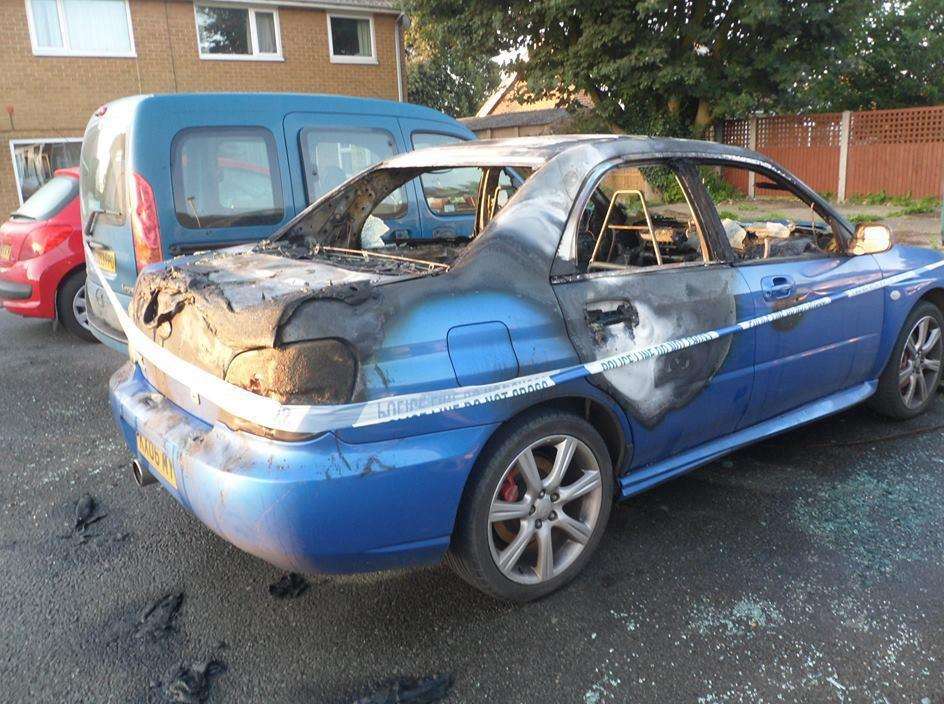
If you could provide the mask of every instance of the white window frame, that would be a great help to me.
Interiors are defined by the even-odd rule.
[[[129,52],[81,51],[71,49],[68,29],[62,0],[56,0],[60,34],[62,38],[63,47],[59,48],[38,46],[34,24],[32,8],[32,0],[25,0],[28,28],[33,55],[39,56],[86,57],[137,58],[129,0],[124,0],[131,51]]]
[[[267,6],[249,5],[236,3],[218,2],[205,2],[201,0],[194,0],[194,18],[198,53],[201,60],[246,61],[284,61],[282,50],[281,33],[279,15],[277,7],[273,5]],[[247,10],[250,33],[250,44],[251,54],[240,54],[204,53],[201,47],[199,22],[197,16],[197,7],[213,7]],[[272,14],[274,18],[274,23],[277,53],[272,54],[258,52],[258,42],[256,16],[256,11]]]
[[[26,144],[41,144],[80,143],[83,141],[83,137],[52,137],[48,138],[21,138],[9,140],[9,149],[12,167],[16,184],[17,197],[20,205],[24,203],[22,196],[22,184],[16,161],[16,146]]]
[[[376,48],[376,42],[374,18],[372,14],[350,14],[326,13],[327,21],[327,32],[330,63],[365,64],[378,64]],[[336,55],[334,51],[333,43],[332,28],[331,24],[332,18],[346,19],[365,20],[369,21],[371,42],[371,52],[370,56],[358,56]]]

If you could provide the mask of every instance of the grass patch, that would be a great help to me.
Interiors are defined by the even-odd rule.
[[[932,213],[940,209],[942,203],[939,199],[930,196],[916,199],[909,195],[903,196],[895,196],[889,195],[883,192],[849,197],[848,202],[854,204],[880,206],[895,206],[897,210],[885,217],[899,217],[908,215]]]
[[[851,214],[852,215],[847,216],[847,219],[854,224],[859,224],[875,222],[877,216],[866,214],[861,213]]]
[[[728,219],[736,221],[740,221],[740,215],[732,211],[722,210],[718,212],[719,217],[723,220]]]

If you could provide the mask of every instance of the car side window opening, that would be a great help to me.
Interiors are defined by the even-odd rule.
[[[746,262],[780,258],[807,257],[822,257],[840,251],[840,241],[833,228],[817,210],[815,204],[801,198],[783,182],[759,171],[728,165],[721,169],[714,167],[702,167],[702,180],[714,202],[724,229],[724,233],[737,259]],[[750,199],[732,184],[748,182],[752,174],[754,182],[755,196]]]
[[[396,154],[397,148],[394,136],[385,130],[372,128],[357,128],[314,127],[304,129],[301,134],[301,140],[305,173],[305,182],[308,204],[314,202],[361,171]],[[396,218],[405,214],[408,208],[406,192],[402,187],[395,190],[377,206],[372,214],[383,219]]]
[[[469,167],[428,172],[420,178],[421,187],[429,210],[436,215],[468,215],[476,212],[478,203],[478,189],[481,178],[481,169]],[[465,141],[455,136],[429,132],[414,132],[412,136],[413,148],[417,149],[454,144]]]
[[[666,166],[637,166],[617,165],[606,171],[590,195],[579,221],[576,241],[578,269],[582,274],[610,270],[627,270],[706,263],[710,260],[709,250],[681,183],[673,168]]]
[[[203,127],[184,130],[175,137],[172,146],[172,185],[177,220],[186,228],[195,229],[273,224],[282,221],[284,210],[276,146],[271,133],[264,128],[246,127]]]

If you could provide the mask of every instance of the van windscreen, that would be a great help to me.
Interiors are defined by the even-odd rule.
[[[114,224],[124,223],[125,199],[126,137],[120,122],[103,118],[91,120],[87,129],[83,141],[80,160],[81,174],[81,201],[83,222],[93,212],[99,212],[102,218],[106,218]]]

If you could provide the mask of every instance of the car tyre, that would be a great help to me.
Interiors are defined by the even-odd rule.
[[[580,572],[597,547],[608,522],[614,494],[613,468],[605,442],[592,424],[575,415],[557,410],[541,410],[520,416],[501,429],[483,450],[465,490],[446,563],[464,580],[481,591],[503,600],[525,602],[540,598],[562,587]]]
[[[96,338],[92,334],[88,326],[85,295],[85,269],[80,269],[71,273],[60,286],[57,298],[57,311],[58,319],[71,334],[86,342],[96,342]]]
[[[934,399],[941,380],[941,367],[944,344],[941,337],[944,332],[944,318],[939,308],[930,302],[924,301],[917,304],[906,319],[887,364],[880,377],[877,391],[868,404],[880,414],[896,420],[906,420],[917,416],[926,411]]]

